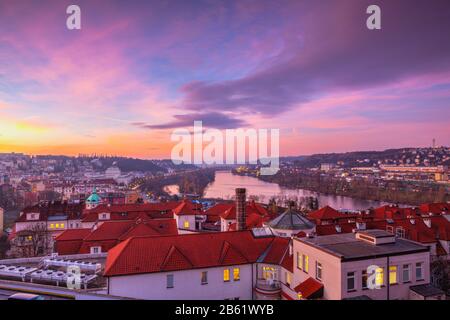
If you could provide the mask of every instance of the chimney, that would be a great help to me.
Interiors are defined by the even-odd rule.
[[[246,189],[244,188],[237,188],[235,189],[236,195],[236,209],[237,229],[238,231],[247,229],[246,228]]]

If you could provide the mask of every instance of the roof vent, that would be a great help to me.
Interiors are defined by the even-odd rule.
[[[373,245],[379,245],[386,244],[395,243],[395,235],[392,234],[382,230],[368,230],[364,231],[358,231],[355,236],[357,240],[360,240],[364,242],[369,243]]]

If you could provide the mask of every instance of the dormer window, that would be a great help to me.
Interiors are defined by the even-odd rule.
[[[100,213],[98,219],[101,220],[109,220],[110,218],[110,213]]]

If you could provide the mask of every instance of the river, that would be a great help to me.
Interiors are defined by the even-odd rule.
[[[216,171],[215,180],[206,187],[204,195],[205,198],[214,198],[231,199],[235,193],[235,188],[240,187],[247,189],[247,196],[253,195],[259,197],[258,201],[267,203],[271,197],[276,196],[297,197],[314,196],[318,198],[320,208],[328,205],[336,209],[360,210],[372,207],[378,207],[387,204],[386,202],[365,200],[342,196],[336,196],[323,194],[301,189],[293,189],[281,187],[278,184],[266,182],[253,177],[246,176],[234,175],[229,171]]]

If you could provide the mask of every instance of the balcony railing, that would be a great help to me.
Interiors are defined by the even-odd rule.
[[[263,290],[268,291],[279,291],[281,288],[281,284],[278,280],[274,280],[258,279],[256,283],[256,287]]]

